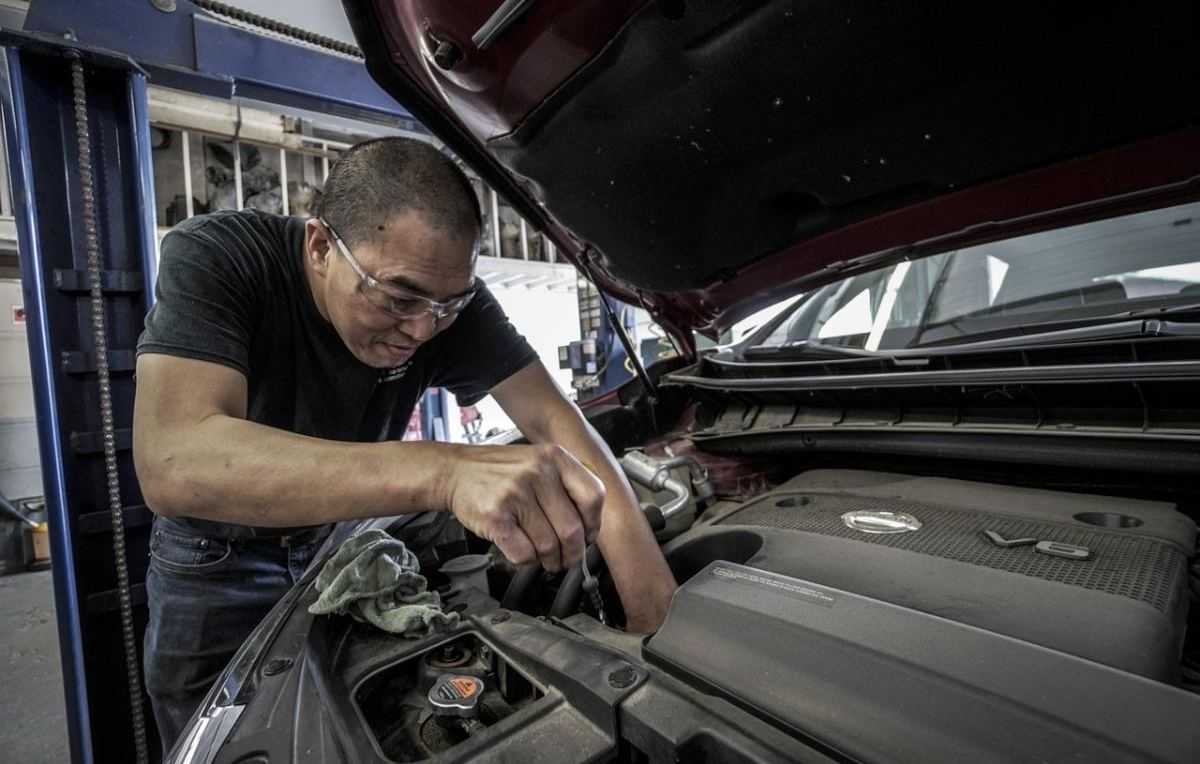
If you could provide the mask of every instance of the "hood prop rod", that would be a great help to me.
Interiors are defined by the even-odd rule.
[[[605,292],[598,283],[591,270],[589,262],[592,252],[588,250],[582,259],[581,271],[599,292],[600,300],[610,325],[617,336],[629,359],[636,375],[643,385],[649,405],[650,419],[653,432],[657,434],[658,428],[655,411],[658,401],[657,389],[650,378],[623,324],[612,307]]]
[[[484,50],[488,48],[523,15],[531,8],[536,0],[505,0],[472,36],[472,42],[478,50]]]

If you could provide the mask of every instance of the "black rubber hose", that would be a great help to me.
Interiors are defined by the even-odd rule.
[[[582,569],[579,565],[575,565],[566,573],[554,600],[549,613],[550,617],[565,618],[576,611],[583,591],[582,585],[584,579]],[[591,545],[586,549],[587,563],[594,576],[600,572],[599,567],[603,562],[603,557],[597,545]]]
[[[519,610],[533,584],[540,576],[542,570],[539,564],[530,564],[519,569],[510,582],[501,602],[501,607],[511,610]]]
[[[584,579],[582,570],[577,564],[566,574],[552,605],[550,615],[554,617],[563,618],[569,616],[577,609],[583,590],[582,584]],[[665,528],[665,520],[659,507],[651,503],[643,503],[641,507],[653,532],[657,532]],[[592,544],[586,551],[589,570],[595,575],[602,571],[599,567],[604,561],[598,546]]]
[[[666,527],[666,520],[660,508],[651,504],[644,504],[642,508],[652,531],[656,533],[662,530]]]

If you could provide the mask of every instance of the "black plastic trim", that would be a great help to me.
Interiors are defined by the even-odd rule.
[[[1200,450],[1182,448],[1174,444],[1094,437],[1072,437],[1053,434],[1035,435],[875,432],[775,432],[741,433],[698,440],[696,444],[711,453],[762,456],[792,455],[801,452],[834,452],[883,454],[945,459],[964,459],[1021,464],[1135,471],[1157,474],[1200,475]]]
[[[1169,362],[1060,365],[1029,368],[1006,368],[844,375],[832,377],[794,377],[751,379],[714,379],[692,375],[672,374],[663,379],[662,385],[681,385],[710,390],[767,392],[845,388],[869,386],[876,387],[899,387],[966,384],[1000,384],[1048,382],[1086,382],[1099,383],[1117,380],[1200,379],[1200,361],[1170,361]]]

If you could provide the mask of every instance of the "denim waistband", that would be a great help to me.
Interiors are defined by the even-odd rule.
[[[156,520],[163,528],[177,532],[189,533],[201,536],[231,540],[248,539],[280,539],[285,537],[299,539],[307,537],[318,538],[324,535],[332,528],[332,524],[309,526],[279,527],[256,527],[188,517],[172,517],[168,518],[159,516]]]

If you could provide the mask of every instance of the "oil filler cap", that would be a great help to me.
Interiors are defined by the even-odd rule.
[[[435,715],[462,718],[475,718],[478,714],[479,701],[484,689],[484,684],[479,678],[467,675],[445,674],[437,680],[428,693],[428,699]]]
[[[883,510],[857,510],[843,513],[840,518],[848,528],[870,534],[897,534],[917,531],[922,527],[922,523],[915,517],[908,513]]]

